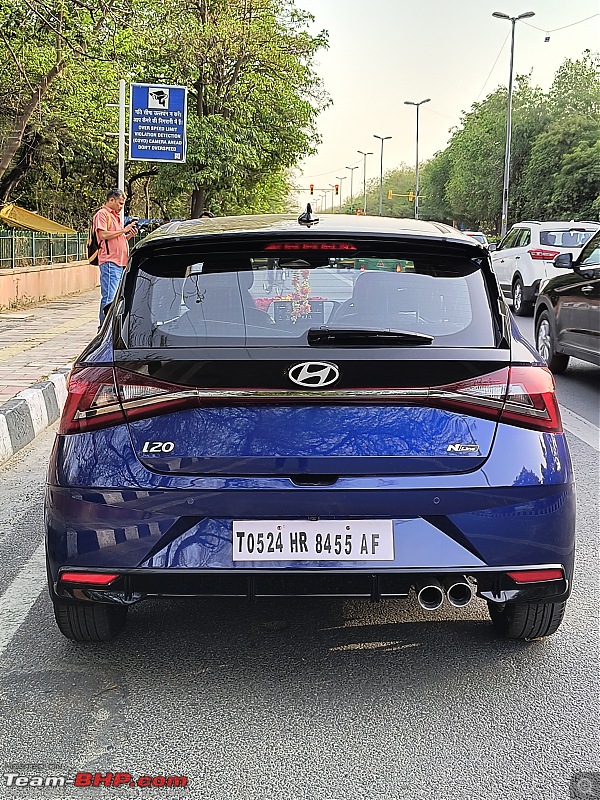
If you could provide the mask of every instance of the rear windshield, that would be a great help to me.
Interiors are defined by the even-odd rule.
[[[540,231],[540,245],[544,245],[561,248],[580,248],[590,239],[595,231],[581,228],[575,228],[566,230],[552,230]]]
[[[165,348],[199,346],[221,347],[254,346],[310,346],[308,330],[325,327],[355,330],[398,331],[425,335],[436,347],[495,347],[495,335],[489,299],[479,260],[421,257],[413,260],[403,256],[364,254],[341,259],[313,254],[299,258],[266,258],[262,255],[209,254],[171,257],[163,256],[145,260],[132,272],[126,285],[127,309],[125,329],[129,348]]]

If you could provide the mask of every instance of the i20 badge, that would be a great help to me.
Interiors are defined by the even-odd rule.
[[[291,367],[288,372],[289,379],[296,384],[304,388],[322,388],[330,385],[336,382],[340,378],[340,373],[337,366],[328,362],[301,362]]]

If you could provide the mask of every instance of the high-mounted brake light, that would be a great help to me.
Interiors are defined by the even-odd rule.
[[[508,576],[517,583],[534,583],[555,580],[560,580],[564,578],[563,571],[557,568],[546,568],[548,569],[527,570],[506,572]]]
[[[119,576],[118,574],[106,573],[98,573],[78,571],[70,572],[66,571],[60,574],[59,579],[60,583],[83,584],[97,586],[107,586],[116,580]]]
[[[300,241],[296,242],[280,242],[267,244],[264,249],[270,251],[356,251],[357,247],[353,244],[342,242],[321,242]]]
[[[561,253],[557,250],[552,250],[540,248],[534,248],[527,251],[533,260],[541,260],[554,261],[552,260]]]

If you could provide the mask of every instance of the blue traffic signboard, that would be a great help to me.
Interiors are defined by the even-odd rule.
[[[130,104],[129,160],[138,160],[183,163],[186,158],[186,131],[187,87],[178,86],[133,83],[131,87]]]

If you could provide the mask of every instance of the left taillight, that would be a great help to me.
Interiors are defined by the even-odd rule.
[[[560,254],[560,250],[553,250],[541,248],[534,248],[527,251],[532,260],[538,260],[553,261],[555,257]]]
[[[105,366],[77,368],[73,370],[69,378],[67,398],[59,427],[59,434],[74,434],[99,429],[192,407],[198,404],[198,395],[195,389],[153,379],[141,374]]]
[[[75,368],[70,374],[68,384],[68,393],[59,426],[59,434],[73,434],[124,423],[125,419],[119,400],[115,384],[113,368],[104,366]]]
[[[563,431],[558,401],[556,396],[554,379],[550,370],[542,366],[511,366],[510,371],[510,380],[506,399],[500,421],[551,433],[559,433]]]

